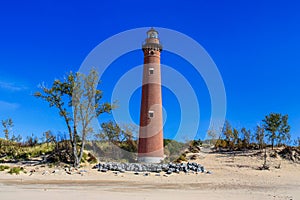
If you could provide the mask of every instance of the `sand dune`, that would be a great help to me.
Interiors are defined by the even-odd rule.
[[[166,199],[170,198],[175,200],[180,199],[229,199],[233,200],[237,199],[250,200],[256,199],[273,200],[295,200],[300,199],[300,165],[278,158],[269,158],[267,163],[271,166],[269,171],[261,171],[256,169],[263,164],[262,158],[248,153],[238,154],[234,155],[214,153],[212,154],[200,153],[197,162],[205,166],[205,168],[213,172],[212,174],[175,174],[168,177],[150,174],[150,176],[136,175],[130,172],[116,175],[112,172],[100,173],[90,167],[85,168],[86,172],[80,174],[68,175],[62,170],[56,173],[52,173],[41,175],[46,171],[52,172],[55,169],[44,167],[34,167],[26,166],[27,172],[34,168],[36,172],[29,176],[29,173],[18,175],[10,175],[5,172],[0,172],[0,188],[1,200],[20,199],[28,199],[32,200],[39,199],[47,200],[54,199],[127,199]],[[280,169],[274,168],[280,165]]]

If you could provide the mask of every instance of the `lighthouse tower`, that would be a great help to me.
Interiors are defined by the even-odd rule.
[[[143,43],[142,48],[144,55],[143,78],[140,118],[139,142],[138,143],[138,161],[148,163],[158,163],[162,160],[164,155],[163,146],[163,131],[162,108],[161,79],[160,60],[160,54],[162,50],[162,45],[161,45],[158,37],[158,33],[155,29],[151,28],[147,33],[147,37],[144,44]]]

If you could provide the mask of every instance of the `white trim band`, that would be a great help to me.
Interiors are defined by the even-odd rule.
[[[159,163],[165,158],[161,157],[149,157],[145,156],[147,157],[138,157],[138,162],[145,163]]]

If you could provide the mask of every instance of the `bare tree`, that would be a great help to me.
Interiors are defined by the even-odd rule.
[[[262,149],[264,145],[264,135],[265,137],[264,132],[264,128],[259,125],[257,125],[255,131],[255,139],[259,146],[259,149]]]
[[[208,129],[207,134],[208,139],[209,137],[210,145],[212,145],[212,142],[215,143],[217,138],[218,138],[218,135],[215,129],[213,128],[209,130]]]
[[[299,137],[295,140],[294,141],[296,147],[297,145],[300,149],[300,137]]]
[[[3,131],[5,135],[5,139],[8,140],[9,140],[9,135],[12,131],[12,127],[14,126],[13,122],[11,118],[4,120],[2,120],[2,125],[4,129]]]

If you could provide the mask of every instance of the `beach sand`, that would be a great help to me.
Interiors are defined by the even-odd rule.
[[[102,173],[95,170],[91,169],[92,166],[85,167],[86,172],[78,173],[71,175],[65,173],[63,169],[55,173],[51,173],[56,168],[52,168],[37,166],[24,166],[27,171],[35,168],[35,172],[31,176],[30,173],[17,175],[11,175],[6,172],[0,172],[0,200],[28,199],[32,200],[41,199],[45,200],[62,199],[127,199],[137,200],[146,199],[170,199],[174,200],[181,199],[208,199],[215,200],[219,199],[244,200],[254,200],[258,199],[269,200],[295,200],[300,199],[300,165],[284,160],[280,158],[268,159],[270,170],[257,170],[258,167],[262,165],[263,161],[261,157],[245,153],[233,155],[216,153],[209,154],[203,153],[199,153],[198,163],[204,165],[206,169],[212,172],[212,174],[173,174],[168,177],[162,176],[156,176],[153,172],[149,176],[135,175],[131,172],[121,173],[117,175],[112,172]],[[42,175],[46,170],[50,174]],[[280,169],[275,168],[280,164]]]

